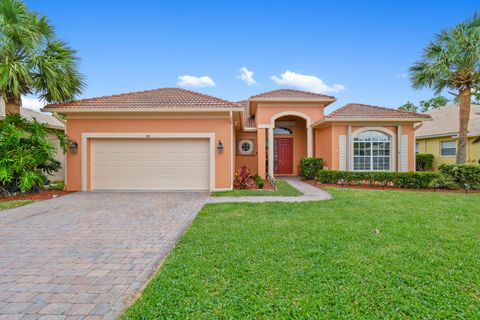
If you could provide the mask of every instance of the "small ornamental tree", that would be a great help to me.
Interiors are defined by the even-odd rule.
[[[3,189],[3,193],[8,193],[20,191],[25,192],[39,189],[44,185],[47,180],[47,175],[57,171],[61,168],[60,162],[54,159],[56,152],[55,145],[47,138],[48,130],[46,126],[36,121],[29,121],[17,114],[9,114],[0,124],[0,188]],[[66,151],[67,143],[66,136],[62,133],[56,133],[64,152]]]

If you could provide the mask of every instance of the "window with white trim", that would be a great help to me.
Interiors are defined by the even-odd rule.
[[[419,143],[416,143],[415,146],[415,153],[418,154],[420,153],[420,147]]]
[[[353,140],[353,169],[356,171],[390,171],[391,155],[391,137],[383,132],[374,130],[362,132],[356,135]]]
[[[254,153],[254,140],[252,139],[239,139],[237,142],[237,153],[240,155],[253,155]]]
[[[456,156],[456,145],[455,141],[441,141],[440,144],[440,152],[441,156]]]

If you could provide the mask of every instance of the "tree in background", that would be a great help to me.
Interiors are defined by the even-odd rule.
[[[78,59],[74,50],[70,49],[66,43],[57,39],[52,26],[48,23],[47,18],[31,11],[19,0],[0,0],[0,94],[5,100],[7,114],[12,113],[18,113],[21,105],[21,95],[34,94],[48,102],[61,102],[73,100],[76,95],[80,94],[84,86],[83,77],[77,69]]]
[[[430,110],[445,106],[446,106],[449,101],[446,97],[442,96],[437,96],[428,100],[424,100],[420,101],[420,112],[424,113],[429,111]]]
[[[446,97],[442,96],[437,96],[427,100],[421,100],[419,106],[414,105],[413,103],[409,102],[399,107],[400,111],[401,110],[412,112],[419,112],[424,113],[436,108],[439,108],[445,106],[449,103],[449,101]]]
[[[472,19],[461,23],[452,28],[447,29],[436,35],[435,39],[425,48],[422,58],[413,65],[410,69],[410,78],[413,88],[418,89],[427,87],[434,89],[436,94],[440,94],[443,90],[448,88],[458,92],[460,116],[458,148],[456,162],[461,164],[466,162],[466,151],[467,143],[468,125],[470,118],[470,105],[472,97],[472,89],[476,89],[480,88],[480,18],[476,13]]]
[[[399,107],[399,109],[405,111],[409,112],[413,112],[418,113],[418,106],[417,106],[410,102],[408,102],[403,105]]]

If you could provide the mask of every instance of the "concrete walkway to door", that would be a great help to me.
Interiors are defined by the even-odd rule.
[[[257,203],[266,202],[298,202],[315,201],[328,200],[333,197],[326,191],[313,186],[303,181],[302,181],[300,177],[283,177],[278,179],[280,179],[285,181],[295,188],[304,194],[300,196],[260,196],[228,197],[229,196],[221,197],[209,197],[207,201],[209,203],[241,202],[253,202]],[[269,192],[265,190],[266,191],[258,191],[261,192]]]

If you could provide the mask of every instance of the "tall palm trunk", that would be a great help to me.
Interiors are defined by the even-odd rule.
[[[21,99],[21,97],[9,97],[11,98],[7,98],[5,102],[5,112],[7,116],[9,114],[20,113],[20,108],[22,104]]]
[[[456,164],[464,164],[466,161],[467,150],[468,138],[468,126],[470,118],[471,88],[466,88],[459,91],[459,137],[457,154],[456,159]]]

